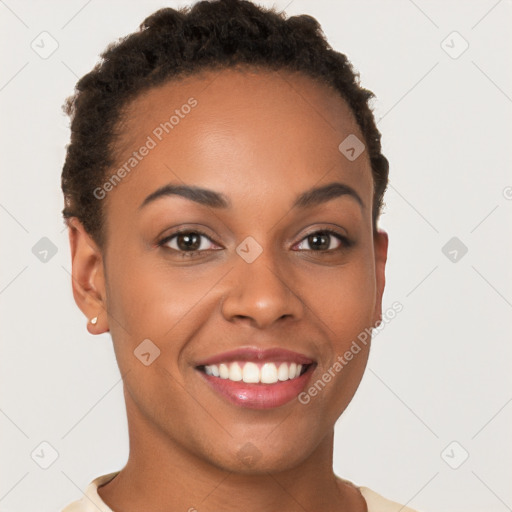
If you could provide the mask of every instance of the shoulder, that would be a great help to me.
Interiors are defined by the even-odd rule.
[[[385,498],[381,495],[367,487],[363,486],[359,486],[348,480],[344,479],[337,475],[336,474],[336,479],[341,483],[346,485],[362,495],[366,503],[367,508],[367,512],[417,512],[417,511],[398,503]]]
[[[82,498],[67,505],[61,512],[113,512],[103,501],[97,492],[97,488],[111,480],[120,472],[118,471],[103,475],[102,475],[94,479],[87,487]]]
[[[415,510],[383,497],[383,496],[368,488],[363,486],[364,487],[357,487],[363,496],[367,504],[368,512],[416,512]]]

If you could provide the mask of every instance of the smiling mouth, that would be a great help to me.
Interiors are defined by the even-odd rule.
[[[305,387],[317,366],[317,362],[310,357],[300,353],[276,347],[264,350],[253,347],[245,347],[213,356],[196,362],[195,369],[207,385],[216,395],[241,408],[264,409],[273,409],[284,405],[294,400]]]
[[[243,382],[249,384],[263,384],[268,385],[297,379],[306,373],[313,364],[298,364],[294,362],[278,361],[280,362],[264,362],[266,363],[247,361],[232,361],[223,363],[197,366],[197,369],[209,376],[234,382]]]

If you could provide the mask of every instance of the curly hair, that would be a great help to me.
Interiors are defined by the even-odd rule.
[[[115,162],[115,144],[118,139],[124,108],[143,91],[166,82],[211,69],[219,70],[244,65],[272,70],[285,70],[302,72],[309,77],[334,88],[347,103],[354,115],[365,141],[372,169],[374,188],[372,211],[374,230],[382,208],[383,198],[388,182],[388,161],[381,152],[381,135],[377,128],[370,105],[373,93],[359,85],[359,77],[344,54],[334,51],[327,41],[317,20],[309,15],[286,17],[283,12],[262,8],[246,0],[214,0],[199,2],[190,7],[180,9],[164,8],[157,11],[144,20],[137,31],[109,45],[94,68],[77,82],[73,96],[68,98],[63,108],[71,120],[71,136],[62,173],[61,182],[65,206],[62,213],[66,222],[71,217],[77,217],[99,246],[104,244],[104,207],[93,193]]]

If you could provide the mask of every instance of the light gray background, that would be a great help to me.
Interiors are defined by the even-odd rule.
[[[512,176],[511,172],[512,78],[512,2],[503,0],[459,1],[392,0],[384,1],[285,0],[259,2],[285,9],[289,15],[307,13],[317,17],[334,48],[347,54],[361,74],[362,84],[376,92],[375,110],[391,169],[391,179],[381,226],[391,234],[384,308],[399,300],[405,309],[375,337],[368,368],[356,397],[336,426],[335,471],[341,476],[424,512],[461,511],[512,511],[512,378],[511,374],[512,252]],[[37,2],[0,0],[1,68],[0,83],[2,184],[0,198],[2,240],[0,291],[2,345],[0,358],[2,386],[0,409],[1,446],[0,511],[55,511],[79,496],[93,477],[122,468],[127,458],[127,435],[122,388],[109,334],[93,337],[86,332],[86,321],[71,297],[69,245],[61,217],[60,175],[69,135],[68,122],[60,108],[78,78],[90,70],[107,43],[134,30],[147,15],[163,5],[178,7],[187,2],[74,0]],[[60,46],[45,60],[30,47],[33,40],[41,46],[42,31],[47,31]],[[466,254],[453,263],[441,250],[454,235],[469,248]],[[42,237],[48,237],[58,250],[46,263],[39,260],[31,249]],[[60,455],[46,471],[30,457],[35,448],[41,463],[52,454],[39,444],[48,441]],[[470,47],[456,59],[464,42],[451,32],[457,31]],[[457,469],[450,468],[460,463],[466,451],[470,457]]]

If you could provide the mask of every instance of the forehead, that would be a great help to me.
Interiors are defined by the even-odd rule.
[[[362,134],[348,105],[335,90],[301,73],[284,71],[265,71],[246,69],[211,70],[153,88],[141,94],[126,109],[121,126],[115,170],[124,165],[126,169],[122,181],[108,197],[109,202],[122,195],[122,203],[140,204],[149,193],[169,182],[200,185],[243,200],[264,195],[269,202],[289,194],[290,198],[320,182],[342,181],[359,190],[362,196],[372,189],[371,169],[366,152],[354,161],[350,161],[339,151],[339,146],[348,136],[355,136],[362,141]]]

